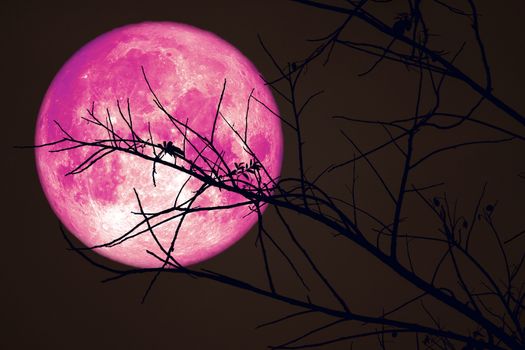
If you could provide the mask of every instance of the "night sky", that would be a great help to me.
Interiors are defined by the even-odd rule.
[[[144,305],[140,302],[151,276],[133,276],[105,284],[99,282],[111,275],[90,265],[69,249],[59,230],[59,222],[49,206],[38,181],[32,150],[13,149],[13,145],[32,145],[36,118],[46,89],[64,62],[78,49],[96,36],[122,25],[146,21],[171,21],[187,23],[215,33],[242,51],[268,80],[278,75],[257,39],[258,34],[280,63],[305,58],[317,45],[306,40],[325,36],[344,20],[343,16],[287,1],[96,1],[78,2],[28,1],[3,4],[1,18],[4,47],[2,55],[4,123],[2,148],[7,154],[2,171],[3,217],[8,224],[2,231],[2,321],[0,349],[262,349],[271,344],[279,344],[331,320],[325,316],[310,316],[257,330],[255,326],[301,309],[232,287],[179,275],[162,275]],[[321,60],[310,66],[298,92],[302,100],[318,90],[325,92],[311,104],[303,118],[307,175],[313,178],[329,165],[351,158],[355,152],[339,130],[353,136],[364,150],[388,138],[384,130],[331,118],[339,114],[372,120],[401,118],[413,113],[417,74],[408,74],[404,66],[386,62],[365,77],[357,77],[373,63],[371,57],[337,46],[325,68]],[[416,172],[410,183],[421,185],[444,182],[446,186],[427,193],[428,197],[447,195],[453,203],[457,198],[459,211],[471,212],[485,183],[486,189],[483,205],[496,204],[495,220],[505,238],[523,229],[525,181],[518,176],[525,173],[524,142],[515,140],[499,145],[478,145],[442,154]],[[290,215],[290,223],[321,268],[355,311],[375,315],[407,299],[417,292],[368,254],[319,225],[297,215]],[[479,0],[480,24],[493,75],[494,94],[518,111],[524,114],[523,82],[525,78],[524,3],[518,0],[502,2]],[[465,40],[466,46],[456,63],[478,81],[483,82],[482,65],[467,21],[440,9],[427,14],[436,47],[455,52]],[[265,288],[266,282],[260,249],[254,246],[257,231],[253,230],[225,253],[195,267],[216,270]],[[357,196],[362,206],[382,217],[391,215],[392,207],[367,164],[360,161]],[[501,138],[498,134],[479,127],[465,126],[453,132],[433,131],[418,140],[418,155],[461,140]],[[278,291],[304,299],[307,295],[277,252],[269,252]],[[444,109],[466,113],[477,96],[462,84],[451,80],[445,84]],[[435,231],[439,224],[422,210],[421,200],[413,195],[407,199],[406,216],[411,218],[402,229],[412,232]],[[397,189],[402,162],[392,147],[373,158],[387,182]],[[318,182],[326,191],[349,199],[352,167],[335,170]],[[501,270],[493,239],[482,229],[475,244],[476,252],[487,260],[495,274]],[[481,106],[476,115],[522,135],[524,129],[488,103]],[[294,134],[285,128],[285,153],[282,176],[296,176],[298,167]],[[408,11],[405,0],[385,4],[371,3],[369,9],[387,22],[393,22],[397,13]],[[425,275],[432,270],[432,257],[440,255],[430,246],[421,246],[414,252],[415,267]],[[384,44],[388,40],[358,22],[346,29],[348,36]],[[336,308],[337,304],[318,282],[312,282],[310,295],[314,302]],[[266,211],[264,220],[277,238],[285,234],[273,210]],[[441,324],[461,328],[464,321],[442,310]],[[427,324],[429,318],[409,308],[402,317]],[[318,340],[347,334],[349,329],[341,326],[319,336]],[[415,343],[403,338],[388,348],[410,349]],[[439,278],[454,283],[455,275],[446,266]],[[377,348],[374,340],[354,344],[357,349]],[[290,107],[276,95],[282,114],[286,117]],[[524,241],[521,237],[511,254],[522,254]],[[327,349],[350,349],[349,342],[335,344]],[[304,260],[298,265],[309,270]]]

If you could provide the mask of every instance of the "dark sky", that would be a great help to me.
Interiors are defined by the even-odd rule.
[[[257,330],[259,324],[299,309],[227,286],[183,276],[162,275],[145,304],[139,303],[150,278],[146,276],[131,277],[107,284],[98,283],[109,274],[91,266],[67,248],[58,228],[58,221],[48,205],[37,178],[32,151],[13,149],[13,145],[32,144],[39,105],[51,80],[66,60],[85,43],[99,35],[118,26],[144,21],[169,21],[184,22],[214,32],[240,49],[268,79],[277,75],[257,39],[257,33],[283,63],[305,57],[316,45],[304,39],[323,37],[342,21],[343,17],[285,1],[107,1],[63,2],[35,1],[11,2],[2,5],[2,82],[4,113],[2,146],[7,154],[2,173],[3,217],[8,224],[2,231],[2,320],[0,349],[156,349],[167,348],[194,349],[258,349],[290,339],[330,319],[314,317]],[[368,119],[399,118],[413,113],[415,79],[403,68],[387,63],[366,77],[356,77],[372,63],[370,57],[337,47],[329,64],[323,68],[319,63],[311,67],[298,95],[303,99],[315,91],[326,90],[305,115],[305,145],[308,174],[314,176],[328,165],[348,159],[354,152],[340,135],[340,128],[355,136],[364,149],[386,138],[384,132],[343,123],[330,117],[345,114]],[[451,200],[458,199],[460,210],[470,211],[483,185],[488,182],[487,201],[498,203],[498,222],[507,236],[523,228],[525,184],[516,174],[525,172],[524,144],[514,141],[500,146],[481,146],[442,156],[411,179],[417,184],[445,181]],[[357,310],[371,315],[406,298],[414,291],[361,251],[346,242],[341,243],[324,228],[300,217],[291,217],[291,222],[323,269]],[[521,113],[525,112],[523,93],[525,50],[523,17],[525,6],[520,0],[501,2],[479,0],[480,23],[493,73],[495,94]],[[256,234],[252,231],[230,250],[198,266],[226,273],[263,287],[265,282],[260,251],[254,247]],[[466,52],[457,59],[469,74],[481,81],[479,57],[467,24],[441,10],[429,14],[432,31],[442,35],[433,39],[437,46],[454,52],[467,40]],[[361,170],[359,197],[363,206],[385,216],[391,209],[366,163],[358,163]],[[466,128],[457,133],[431,134],[420,143],[421,155],[433,147],[464,139],[502,136],[474,128]],[[461,84],[450,83],[446,88],[444,106],[464,112],[476,97]],[[305,295],[282,260],[272,252],[278,288],[300,299]],[[400,164],[390,150],[375,159],[387,182],[397,184]],[[334,173],[321,184],[328,192],[348,194],[346,187],[351,181],[350,168]],[[297,170],[296,149],[292,133],[285,131],[286,145],[283,176],[294,176]],[[524,130],[490,105],[483,105],[480,115],[517,132]],[[396,13],[406,11],[405,1],[394,1],[381,9],[379,4],[371,5],[383,20],[393,22]],[[406,224],[407,229],[426,230],[437,227],[428,217],[422,215]],[[361,24],[349,28],[364,40],[386,40]],[[478,252],[485,257],[493,256],[493,242],[482,237]],[[318,303],[336,306],[326,292],[312,293]],[[283,233],[270,210],[265,216],[277,236]],[[415,197],[408,202],[408,210],[417,216],[421,203]],[[416,253],[416,260],[433,254],[431,248],[422,247]],[[452,272],[444,272],[443,281],[454,280]],[[278,99],[284,116],[288,110],[283,101]],[[348,348],[349,343],[335,345],[334,349]],[[340,328],[334,333],[345,334],[346,329]],[[431,268],[422,262],[421,271]],[[450,322],[462,322],[451,317]]]

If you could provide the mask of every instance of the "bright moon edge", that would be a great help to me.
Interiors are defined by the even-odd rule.
[[[184,24],[165,22],[146,22],[118,28],[102,35],[85,45],[67,61],[54,78],[43,100],[36,124],[35,144],[45,144],[62,138],[63,134],[55,124],[55,120],[74,138],[87,141],[108,137],[103,130],[92,127],[83,119],[93,102],[95,116],[105,118],[109,112],[116,132],[125,133],[126,125],[119,117],[116,101],[125,107],[128,97],[133,118],[133,126],[139,135],[147,136],[149,123],[154,142],[170,141],[179,146],[183,138],[154,103],[140,67],[144,67],[149,82],[166,109],[177,119],[188,120],[188,126],[209,137],[225,78],[227,82],[220,110],[228,122],[242,133],[246,125],[245,118],[248,110],[247,142],[272,178],[278,178],[281,170],[283,147],[283,137],[276,102],[254,65],[236,48],[212,33]],[[104,157],[88,170],[76,175],[63,176],[93,153],[89,149],[83,148],[51,154],[47,148],[37,148],[35,152],[38,175],[45,194],[53,210],[65,226],[85,245],[89,247],[107,243],[122,235],[141,221],[141,217],[131,213],[139,211],[133,188],[139,195],[145,212],[154,212],[170,207],[188,176],[167,167],[157,166],[156,187],[152,183],[152,163],[120,152]],[[211,258],[228,248],[244,236],[257,220],[256,215],[250,215],[247,206],[215,211],[201,211],[188,214],[177,237],[172,255],[182,266],[189,266]],[[162,263],[145,251],[163,256],[150,234],[144,233],[113,247],[98,248],[93,251],[120,263],[141,268],[159,267]],[[218,118],[213,143],[224,155],[225,161],[233,167],[235,162],[249,162],[250,158],[238,138],[222,118]],[[243,200],[239,195],[210,187],[196,200],[195,206],[229,205]],[[164,247],[169,247],[179,220],[172,220],[156,228],[155,234]],[[192,178],[180,195],[179,202],[186,201],[201,182]],[[186,158],[193,159],[196,154],[190,148]]]

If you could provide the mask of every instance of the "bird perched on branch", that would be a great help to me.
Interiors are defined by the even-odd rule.
[[[184,151],[180,148],[174,145],[172,141],[163,141],[163,144],[158,144],[158,147],[160,147],[162,151],[161,152],[157,157],[161,158],[163,153],[171,156],[175,158],[180,157],[184,157],[185,155]]]

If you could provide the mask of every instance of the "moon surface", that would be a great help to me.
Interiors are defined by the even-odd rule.
[[[67,61],[54,78],[42,102],[36,125],[35,144],[40,145],[63,139],[65,135],[58,125],[75,139],[89,142],[108,138],[107,131],[86,121],[90,108],[101,121],[110,121],[119,134],[131,137],[129,130],[117,107],[118,101],[126,117],[128,100],[135,132],[144,140],[149,139],[148,125],[155,144],[171,141],[181,149],[185,138],[155,104],[142,73],[142,66],[152,88],[165,108],[175,118],[210,139],[213,125],[225,79],[226,83],[214,134],[214,144],[230,167],[239,162],[248,163],[252,158],[228,123],[242,135],[246,132],[248,145],[272,177],[277,179],[281,169],[283,146],[282,133],[277,106],[269,89],[252,63],[237,49],[214,34],[188,25],[168,22],[146,22],[121,27],[99,36],[84,46]],[[124,152],[112,152],[78,175],[65,175],[97,151],[92,147],[81,147],[61,152],[50,152],[73,144],[64,143],[35,149],[36,163],[40,182],[51,207],[64,225],[84,244],[107,258],[131,266],[143,268],[162,266],[162,262],[146,252],[151,251],[164,259],[166,255],[144,225],[130,231],[143,220],[134,190],[139,196],[145,213],[152,213],[173,207],[176,197],[180,204],[190,198],[203,182],[168,166],[156,164],[156,187],[152,180],[152,162]],[[194,211],[186,216],[174,244],[173,258],[183,266],[195,264],[215,256],[237,242],[257,221],[257,215],[245,205],[227,209]],[[232,205],[244,200],[240,195],[211,187],[205,190],[193,204],[192,208]],[[168,250],[181,219],[175,218],[155,227],[154,232],[164,250]],[[121,237],[128,232],[135,232],[147,230],[115,245],[98,247]],[[186,144],[186,157],[193,160],[199,153]],[[165,155],[162,160],[176,161],[171,155]],[[197,146],[200,142],[195,136],[188,136]]]

